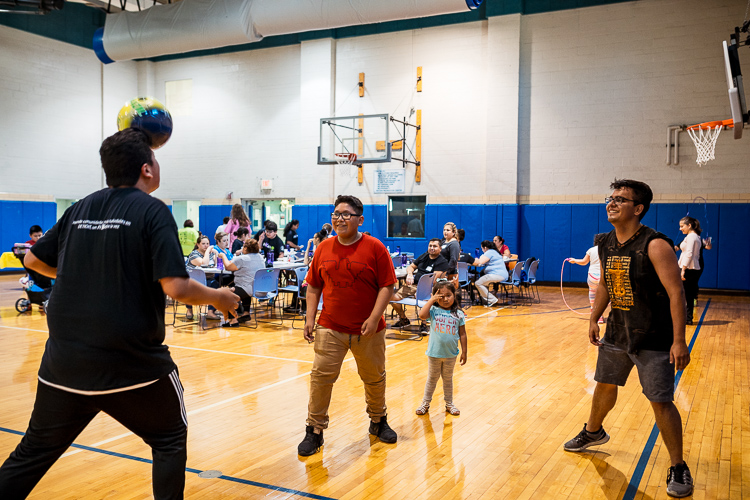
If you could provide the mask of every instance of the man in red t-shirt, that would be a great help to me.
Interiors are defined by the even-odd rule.
[[[307,314],[303,337],[310,342],[315,342],[315,356],[311,376],[309,405],[305,439],[298,446],[298,455],[309,456],[317,452],[323,444],[323,429],[327,428],[329,420],[328,412],[333,384],[338,377],[345,356],[350,349],[357,364],[359,374],[364,384],[368,415],[372,420],[368,431],[386,443],[396,443],[397,436],[387,423],[385,397],[386,378],[385,367],[385,323],[383,315],[391,297],[396,279],[391,257],[383,244],[377,239],[360,233],[357,228],[363,224],[363,205],[357,197],[340,195],[336,200],[332,221],[337,236],[321,242],[315,253],[307,275]],[[321,293],[324,298],[316,335],[316,315]]]

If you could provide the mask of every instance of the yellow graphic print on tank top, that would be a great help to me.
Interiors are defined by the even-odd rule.
[[[633,293],[630,281],[630,273],[631,257],[627,256],[608,256],[605,268],[607,278],[606,282],[610,298],[612,308],[629,311],[630,307],[634,305]]]

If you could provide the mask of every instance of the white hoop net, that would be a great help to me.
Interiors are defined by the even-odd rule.
[[[715,159],[715,148],[717,140],[724,126],[720,124],[713,128],[709,127],[705,129],[699,127],[697,131],[691,128],[687,129],[688,134],[694,143],[697,151],[697,156],[696,161],[699,166],[703,166],[709,161]]]
[[[340,175],[344,176],[348,175],[351,177],[355,177],[357,174],[357,170],[352,168],[351,168],[354,162],[357,158],[357,155],[354,153],[335,153],[335,158],[339,166],[339,171]]]

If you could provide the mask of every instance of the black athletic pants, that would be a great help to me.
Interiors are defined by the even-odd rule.
[[[699,285],[698,284],[701,274],[700,270],[685,269],[685,279],[683,282],[687,307],[687,320],[691,322],[693,318],[694,302],[698,296]]]
[[[182,394],[183,390],[176,370],[156,382],[142,388],[104,395],[86,396],[60,390],[39,382],[34,407],[28,428],[20,443],[0,468],[0,499],[13,500],[26,498],[48,470],[69,447],[100,410],[108,414],[146,442],[152,449],[153,494],[155,499],[182,499],[185,481],[187,426]]]

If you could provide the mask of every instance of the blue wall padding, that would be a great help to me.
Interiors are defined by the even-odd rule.
[[[538,275],[539,279],[546,281],[555,281],[560,279],[560,268],[564,259],[570,256],[572,226],[572,205],[545,205],[544,210],[544,235],[545,241],[543,245],[544,253],[540,255],[533,255],[541,261]],[[570,269],[566,268],[564,272],[564,280],[569,281]]]
[[[55,202],[13,201],[0,200],[0,253],[9,252],[15,243],[23,243],[29,239],[29,228],[35,224],[41,226],[44,231],[48,230],[55,224],[57,207]]]
[[[599,227],[598,212],[602,210],[601,205],[571,205],[571,223],[570,254],[566,257],[571,257],[579,259],[584,257],[587,250],[593,246],[593,236],[600,232]],[[569,274],[564,274],[564,279],[578,282],[587,281],[588,266],[582,266],[575,264],[565,264],[566,270]],[[557,263],[553,262],[546,262],[544,267],[553,266],[562,267],[562,262]],[[556,280],[560,278],[556,269],[555,271]]]
[[[720,204],[719,226],[720,230],[718,236],[719,244],[714,246],[718,252],[718,287],[732,289],[748,289],[750,278],[750,241],[750,232],[745,227],[744,222],[750,220],[750,205],[744,204]]]
[[[453,221],[468,233],[462,247],[465,252],[473,253],[483,239],[490,239],[497,234],[503,236],[512,252],[518,254],[522,261],[533,255],[541,260],[538,279],[558,283],[563,260],[568,257],[582,258],[592,244],[595,233],[612,231],[612,227],[607,218],[604,200],[598,204],[520,205],[511,204],[487,205],[428,205],[426,209],[425,238],[387,238],[387,205],[369,205],[365,207],[362,231],[369,231],[393,251],[399,246],[402,251],[418,255],[426,251],[428,239],[442,236],[443,223]],[[643,222],[673,239],[676,245],[681,242],[683,237],[678,228],[678,221],[688,212],[700,221],[704,231],[703,236],[713,236],[714,249],[704,251],[705,270],[700,283],[702,288],[750,290],[750,232],[742,230],[737,221],[750,220],[750,204],[696,204],[652,204]],[[300,220],[300,243],[304,244],[326,222],[330,221],[331,205],[294,205],[292,211],[293,218]],[[211,235],[224,216],[228,215],[228,206],[201,206],[201,230]],[[586,282],[587,266],[565,264],[564,280],[575,282]],[[15,218],[13,205],[0,204],[3,216],[0,222],[0,234],[5,235],[4,221]],[[24,224],[20,231],[25,234],[30,224]]]

